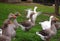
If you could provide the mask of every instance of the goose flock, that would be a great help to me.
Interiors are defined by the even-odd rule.
[[[16,34],[16,30],[19,26],[23,31],[29,31],[32,27],[36,25],[36,23],[35,23],[38,15],[43,14],[40,12],[35,11],[37,10],[37,7],[35,5],[34,10],[30,9],[26,10],[27,11],[27,15],[26,18],[28,18],[28,19],[21,22],[18,22],[16,18],[19,16],[20,16],[22,15],[18,12],[14,13],[16,14],[10,13],[8,17],[4,22],[1,28],[0,29],[0,41],[11,41],[12,38],[15,38]],[[60,20],[59,19],[52,15],[51,15],[49,19],[49,20],[41,22],[38,23],[41,25],[42,29],[41,31],[36,32],[36,35],[40,37],[41,39],[45,41],[49,41],[51,37],[55,36],[57,33],[57,31],[60,27],[60,23],[56,21]]]

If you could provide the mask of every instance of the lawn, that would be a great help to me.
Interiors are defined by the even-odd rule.
[[[26,17],[26,11],[25,10],[29,8],[32,8],[33,10],[34,6],[37,6],[38,7],[37,11],[43,12],[54,13],[54,7],[50,6],[46,6],[39,4],[34,3],[36,4],[12,4],[0,3],[0,27],[1,27],[4,21],[8,16],[8,14],[12,12],[12,13],[19,12],[20,12],[22,16],[20,16],[17,18],[18,22],[20,22],[26,20],[25,15]],[[49,16],[47,16],[42,13],[42,14],[37,17],[36,24],[30,31],[26,32],[22,31],[20,27],[16,30],[16,39],[14,40],[13,38],[12,41],[42,41],[39,36],[38,36],[34,33],[37,33],[35,32],[41,30],[41,26],[38,24],[41,20],[42,21],[48,20]],[[60,34],[59,35],[60,31],[58,31],[58,33],[55,37],[51,38],[51,41],[59,41],[60,37],[59,38]]]

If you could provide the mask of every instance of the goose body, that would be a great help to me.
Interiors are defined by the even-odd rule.
[[[8,36],[11,35],[11,37],[15,37],[16,33],[15,29],[14,31],[15,25],[13,24],[9,24],[6,30],[8,30],[5,32],[9,34],[7,34]]]
[[[10,37],[15,37],[16,33],[15,29],[14,31],[15,25],[12,23],[7,24],[9,20],[10,23],[10,20],[8,19],[4,21],[6,22],[4,23],[2,28],[3,32],[3,35]]]
[[[32,16],[35,14],[33,13],[29,16],[31,17],[27,20],[19,23],[21,24],[19,26],[23,29],[21,30],[27,31],[33,26],[35,25],[32,19]]]
[[[27,31],[33,26],[35,25],[30,21],[30,19],[27,21],[21,22],[20,25],[22,29],[22,30]]]
[[[40,36],[41,39],[45,41],[49,41],[50,38],[56,35],[57,31],[56,26],[55,28],[55,24],[52,24],[51,27],[53,29],[43,30],[39,32],[36,32],[37,35]]]
[[[49,21],[45,21],[38,24],[41,24],[43,30],[48,29],[50,29],[51,25]]]

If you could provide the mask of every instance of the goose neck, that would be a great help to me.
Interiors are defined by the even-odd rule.
[[[34,12],[36,12],[36,9],[38,8],[34,8]]]
[[[50,21],[50,25],[51,24],[51,20],[52,22],[51,17],[49,21]]]

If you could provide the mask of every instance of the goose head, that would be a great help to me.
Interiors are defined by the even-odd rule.
[[[52,21],[56,21],[55,22],[59,20],[58,18],[54,16],[52,19]]]
[[[49,21],[51,22],[54,16],[52,16],[54,15],[50,16]]]
[[[56,23],[59,19],[58,18],[54,16],[51,20],[51,23]]]
[[[13,19],[11,18],[15,19],[17,17],[12,13],[10,13],[8,17],[8,19]]]
[[[51,19],[55,16],[50,16],[50,20]]]
[[[18,11],[17,13],[16,11],[15,16],[21,16],[21,15]]]
[[[50,20],[54,21],[58,21],[59,19],[58,18],[54,16],[50,16]]]

